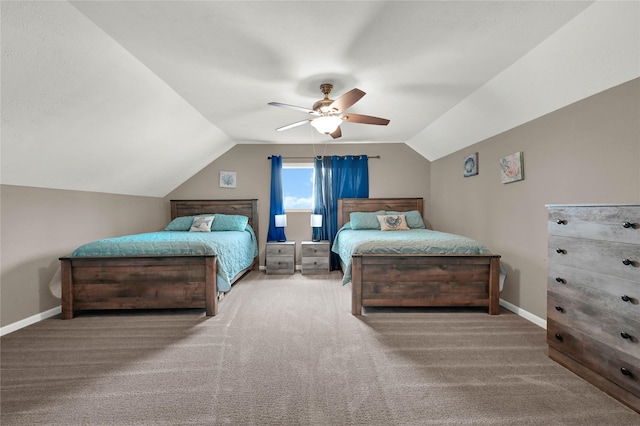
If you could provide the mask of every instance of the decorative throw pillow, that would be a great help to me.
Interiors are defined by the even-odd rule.
[[[418,210],[413,210],[411,211],[403,212],[391,211],[387,211],[386,214],[391,215],[404,214],[407,224],[410,229],[427,229],[424,222],[422,216]]]
[[[164,231],[189,231],[193,222],[194,216],[181,216],[183,217],[178,217],[174,219],[165,227]]]
[[[406,222],[405,215],[401,214],[399,215],[379,215],[377,218],[379,222],[382,231],[408,230],[410,230]]]
[[[214,221],[214,216],[198,216],[193,219],[193,223],[190,228],[188,232],[211,232],[211,226]]]
[[[378,216],[386,214],[384,210],[381,210],[376,212],[354,212],[350,213],[350,218],[351,228],[355,230],[370,229],[380,229],[380,224],[378,220]]]
[[[211,231],[244,231],[248,223],[248,217],[243,215],[236,215],[216,214],[213,223],[211,227]]]

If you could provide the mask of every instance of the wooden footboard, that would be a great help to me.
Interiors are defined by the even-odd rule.
[[[105,258],[61,258],[62,296],[62,319],[72,319],[75,311],[84,310],[129,309],[200,308],[205,308],[207,317],[216,315],[218,310],[216,279],[216,255],[207,256],[135,257]]]
[[[490,315],[499,315],[499,255],[445,255],[411,254],[402,255],[386,254],[354,254],[352,258],[352,315],[361,315],[363,306],[411,307],[487,306]]]

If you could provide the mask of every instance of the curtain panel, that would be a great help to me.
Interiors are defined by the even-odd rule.
[[[267,241],[285,241],[286,239],[284,228],[275,226],[275,216],[277,215],[284,214],[284,201],[282,177],[282,156],[271,155],[271,177],[270,200],[270,214]]]
[[[318,239],[327,240],[332,244],[338,231],[337,226],[338,221],[337,202],[338,198],[369,198],[368,159],[366,155],[346,156],[316,157],[314,161],[313,213],[323,215],[323,228],[313,229],[313,237]],[[339,269],[339,258],[335,253],[331,253],[331,270]]]

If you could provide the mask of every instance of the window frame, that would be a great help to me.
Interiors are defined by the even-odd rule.
[[[312,159],[307,162],[303,162],[299,161],[293,162],[283,162],[282,167],[283,169],[288,168],[292,169],[301,168],[307,169],[310,168],[314,173],[314,163]],[[285,213],[290,212],[292,213],[301,212],[303,213],[312,212],[313,207],[307,208],[285,208]],[[285,188],[285,183],[283,178],[283,193]],[[313,196],[313,188],[311,194],[311,199]]]

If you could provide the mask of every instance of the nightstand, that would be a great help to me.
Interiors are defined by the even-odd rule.
[[[284,242],[266,242],[266,274],[293,274],[295,271],[295,241],[288,241]]]
[[[329,258],[330,254],[330,250],[329,241],[320,241],[316,242],[310,241],[305,241],[301,242],[302,252],[301,260],[302,264],[302,274],[324,274],[330,272]]]

